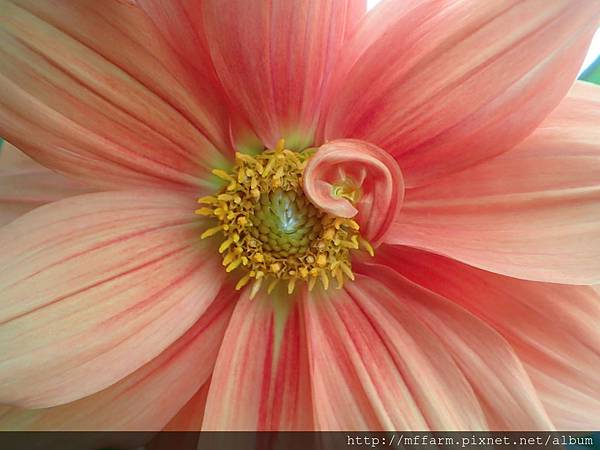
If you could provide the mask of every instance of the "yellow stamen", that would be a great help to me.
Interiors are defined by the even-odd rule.
[[[280,139],[277,143],[275,150],[276,152],[280,152],[284,150],[285,146],[285,141],[284,139]]]
[[[223,225],[218,225],[220,226],[213,227],[206,230],[201,234],[201,239],[206,239],[204,238],[210,237],[216,234],[224,229]]]
[[[364,239],[360,238],[359,240],[360,246],[366,250],[371,257],[374,257],[375,253],[373,248],[369,242]]]
[[[251,278],[250,273],[247,274],[239,280],[235,287],[236,290],[239,290],[243,287],[249,282]]]
[[[234,241],[230,238],[223,242],[218,249],[219,253],[222,253],[232,245]]]
[[[217,202],[217,200],[215,197],[211,196],[207,196],[199,198],[197,202],[200,204],[213,204]]]
[[[313,290],[317,280],[317,277],[314,277],[314,276],[309,279],[308,286],[309,291],[311,291]]]
[[[259,290],[262,284],[263,278],[257,278],[252,287],[250,293],[249,298],[252,299],[255,297]]]
[[[327,290],[329,286],[329,279],[327,275],[323,270],[322,272],[320,272],[321,281],[325,290]]]
[[[288,289],[288,294],[292,294],[293,293],[295,288],[296,278],[290,278],[288,282],[287,291]]]
[[[212,172],[213,174],[222,179],[226,181],[234,181],[234,178],[226,172],[224,170],[218,169],[213,169]]]
[[[323,254],[319,254],[316,261],[317,266],[321,267],[322,268],[326,266],[327,264],[327,259],[325,255]]]
[[[234,270],[241,265],[243,261],[242,258],[239,258],[235,260],[226,267],[226,272],[228,272],[228,273]]]
[[[239,268],[245,272],[235,285],[238,290],[250,285],[250,298],[255,298],[262,285],[263,279],[267,279],[267,293],[273,292],[280,281],[284,279],[289,295],[295,292],[299,281],[307,282],[309,291],[313,289],[319,279],[324,289],[329,289],[331,279],[337,280],[337,287],[341,287],[346,280],[354,280],[350,258],[351,251],[362,247],[372,256],[374,248],[359,235],[359,223],[352,219],[338,217],[325,213],[312,204],[302,191],[302,174],[308,160],[314,153],[315,149],[307,149],[299,153],[285,148],[285,141],[280,140],[274,149],[255,156],[237,153],[234,167],[229,171],[215,169],[211,172],[228,184],[213,195],[200,198],[197,203],[207,205],[195,210],[196,214],[215,220],[219,223],[201,233],[202,240],[222,232],[223,238],[217,250],[223,255],[223,265],[229,273]],[[338,196],[346,198],[353,192],[336,187]]]
[[[271,294],[273,290],[274,290],[277,285],[280,279],[276,278],[274,280],[273,279],[269,285],[267,290],[268,294]]]
[[[212,215],[214,212],[214,210],[210,208],[204,207],[203,207],[196,210],[195,209],[195,214],[207,216]]]

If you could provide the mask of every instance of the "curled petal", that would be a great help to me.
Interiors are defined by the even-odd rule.
[[[321,209],[336,216],[348,218],[354,217],[361,227],[361,235],[375,245],[381,241],[400,210],[404,193],[404,186],[402,174],[398,165],[390,155],[376,146],[363,141],[353,140],[336,140],[322,145],[317,152],[308,162],[303,175],[304,191],[311,201]]]

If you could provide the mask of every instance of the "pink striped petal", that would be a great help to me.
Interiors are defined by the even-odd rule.
[[[590,284],[600,282],[600,128],[600,87],[580,83],[576,85],[570,94],[533,135],[513,150],[499,157],[421,188],[406,191],[405,201],[400,216],[388,235],[388,242],[427,249],[490,271],[525,279],[573,284]]]
[[[241,113],[263,143],[272,148],[281,137],[285,138],[289,148],[303,148],[312,144],[323,95],[338,56],[348,36],[365,10],[365,0],[276,0],[268,2],[260,0],[235,0],[224,2],[217,0],[203,0],[205,31],[210,53],[219,77],[228,95],[232,109]]]
[[[494,274],[470,267],[443,257],[402,247],[379,252],[384,260],[413,281],[452,300],[493,326],[508,340],[523,363],[553,423],[558,429],[571,430],[587,430],[596,429],[600,415],[600,387],[597,382],[600,371],[600,293],[588,287],[562,285],[525,281]]]
[[[534,429],[551,427],[523,368],[506,342],[488,326],[452,304],[396,275],[384,266],[359,266],[358,271],[368,273],[348,285],[345,292],[321,296],[306,302],[312,380],[317,424],[320,428],[341,430],[388,429],[422,430],[427,429]]]
[[[65,430],[95,430],[108,431],[161,430],[177,412],[181,408],[188,408],[187,402],[197,398],[194,394],[209,378],[228,322],[233,308],[233,289],[226,289],[187,332],[155,358],[119,382],[91,396],[60,406],[36,410],[13,408],[0,414],[0,430],[56,431]]]
[[[158,191],[132,191],[81,195],[44,206],[25,215],[0,230],[0,402],[27,407],[46,407],[69,402],[94,393],[121,379],[151,360],[183,334],[206,309],[215,296],[223,280],[223,271],[213,248],[199,241],[201,225],[193,213],[194,199]]]
[[[286,295],[281,298],[260,293],[254,300],[250,300],[246,290],[237,304],[218,356],[209,391],[202,430],[313,430],[313,422],[304,321],[301,310],[295,302]]]
[[[198,94],[198,84],[185,70],[149,20],[134,6],[114,0],[98,1],[54,2],[43,0],[11,0],[4,3],[0,31],[0,88],[3,94],[0,109],[0,134],[46,166],[65,172],[106,188],[161,185],[179,189],[201,185],[212,167],[223,163],[224,157],[218,149],[225,145],[228,123],[213,111],[213,101]]]
[[[0,150],[0,226],[4,225],[38,206],[72,196],[90,192],[92,189],[79,182],[67,178],[53,172],[38,164],[15,147],[5,143]]]
[[[202,1],[194,0],[171,0],[167,2],[159,0],[135,0],[136,5],[142,9],[154,23],[157,29],[170,45],[172,50],[180,57],[184,66],[197,81],[198,88],[202,90],[202,101],[213,108],[213,114],[219,113],[223,116],[219,118],[227,121],[227,112],[223,104],[219,105],[223,93],[211,60],[203,24],[202,9]],[[215,130],[217,135],[224,130]]]
[[[344,53],[333,84],[337,89],[331,93],[332,103],[324,120],[324,139],[351,137],[371,142],[388,151],[398,159],[408,186],[420,185],[506,151],[526,137],[556,106],[566,93],[576,76],[600,17],[600,3],[595,0],[507,0],[490,1],[470,0],[424,0],[409,2],[384,0],[362,23]]]
[[[404,185],[401,171],[394,159],[388,154],[376,146],[359,140],[342,139],[329,142],[321,146],[317,152],[309,161],[303,174],[303,183],[304,191],[310,200],[321,209],[335,216],[355,219],[361,227],[361,235],[375,245],[382,241],[390,226],[396,218],[401,206],[404,193]]]

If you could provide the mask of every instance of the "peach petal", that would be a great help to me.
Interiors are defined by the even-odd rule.
[[[388,151],[397,158],[409,187],[430,183],[443,175],[460,170],[508,150],[525,138],[556,107],[574,81],[600,17],[600,3],[595,0],[506,0],[492,1],[466,0],[424,0],[409,2],[386,0],[370,12],[346,47],[336,70],[329,108],[321,121],[323,139],[356,138],[371,142]]]
[[[562,103],[533,134],[516,148],[499,157],[417,189],[407,189],[402,211],[387,238],[388,243],[407,245],[432,251],[490,271],[523,279],[571,284],[591,284],[600,282],[600,130],[600,87],[578,82]]]
[[[301,308],[287,296],[268,296],[264,291],[251,301],[247,289],[237,304],[218,356],[209,391],[202,430],[291,430],[310,430],[314,428],[312,412],[304,320]]]
[[[81,195],[44,206],[26,214],[0,230],[0,402],[31,408],[47,407],[69,402],[94,393],[125,377],[155,357],[183,334],[201,316],[218,292],[224,273],[213,251],[198,239],[200,222],[193,213],[195,202],[187,197],[160,191],[128,191]]]
[[[5,143],[0,150],[0,226],[4,225],[31,210],[42,205],[65,198],[90,192],[93,190],[84,184],[55,173],[40,165],[12,145]]]
[[[424,398],[433,395],[420,409],[428,420],[437,419],[431,426],[435,428],[452,429],[474,429],[473,422],[463,422],[467,413],[472,421],[479,417],[468,392],[475,396],[477,406],[485,415],[488,430],[524,430],[553,429],[552,424],[520,360],[513,349],[502,336],[486,323],[450,301],[425,289],[383,265],[370,263],[357,265],[357,273],[366,275],[355,289],[357,293],[349,289],[351,295],[361,306],[364,311],[372,310],[370,303],[384,304],[388,312],[382,311],[379,315],[411,329],[406,323],[428,335],[437,343],[439,349],[425,350],[420,340],[409,342],[401,346],[398,340],[393,341],[402,352],[400,356],[406,359],[404,367],[414,368],[413,376],[422,383],[420,389],[410,391],[419,393]],[[429,358],[437,369],[431,371],[432,376],[419,375],[418,369],[424,370],[427,366],[416,361],[411,366],[410,361],[414,354]],[[393,328],[391,323],[385,326],[376,320],[373,325],[383,337]],[[459,372],[447,370],[453,366],[441,358],[451,358]],[[440,394],[432,395],[428,383],[438,386]],[[471,390],[458,389],[465,381]],[[451,420],[457,421],[453,427]],[[442,404],[438,398],[445,399]]]
[[[414,282],[455,302],[491,325],[505,337],[523,363],[556,429],[571,430],[585,430],[596,429],[600,414],[600,388],[597,381],[600,370],[600,330],[597,326],[600,320],[600,293],[589,287],[554,284],[525,281],[483,271],[437,255],[403,247],[380,249],[377,257]]]
[[[193,400],[198,398],[193,392],[200,392],[210,376],[234,303],[234,291],[230,287],[223,290],[196,323],[191,326],[188,331],[155,358],[117,383],[91,396],[63,405],[45,409],[31,410],[11,408],[0,414],[0,430],[55,431],[95,430],[102,431],[160,431],[181,408],[186,409]]]
[[[303,148],[312,144],[322,99],[339,52],[365,10],[365,2],[361,0],[300,0],[296,1],[278,0],[267,2],[260,0],[235,0],[224,2],[217,0],[205,0],[202,7],[204,14],[204,30],[214,66],[230,101],[231,109],[238,111],[244,116],[242,122],[247,122],[265,145],[273,149],[279,138],[285,138],[289,148]]]
[[[167,424],[162,431],[200,431],[203,421],[206,404],[210,383],[210,378],[177,413]],[[216,351],[215,353],[215,361],[216,359]]]
[[[112,189],[136,186],[164,186],[177,189],[196,187],[207,183],[208,170],[225,160],[219,149],[225,145],[228,123],[214,115],[210,103],[196,96],[196,81],[186,72],[152,23],[135,6],[112,0],[102,1],[52,2],[44,0],[16,0],[4,2],[0,30],[1,52],[0,81],[3,97],[0,107],[0,134],[44,165],[83,179],[98,186]]]

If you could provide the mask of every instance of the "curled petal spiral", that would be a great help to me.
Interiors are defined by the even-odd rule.
[[[383,238],[400,209],[404,194],[404,183],[402,173],[397,163],[388,153],[376,146],[367,142],[351,139],[341,139],[329,142],[321,146],[315,155],[309,161],[305,170],[303,180],[304,191],[313,203],[326,212],[340,217],[355,218],[361,228],[361,235],[376,246]]]

